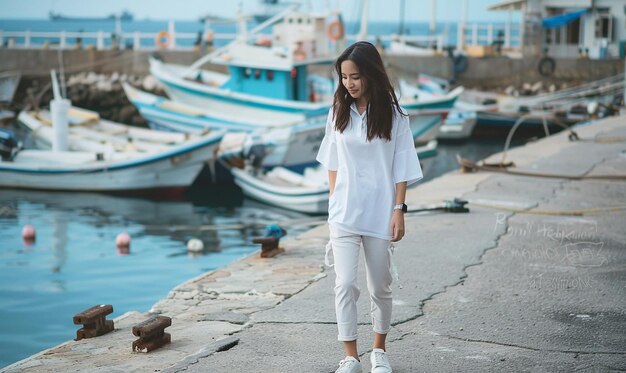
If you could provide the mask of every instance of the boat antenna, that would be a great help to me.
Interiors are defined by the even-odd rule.
[[[62,48],[59,47],[58,52],[58,58],[60,73],[60,78],[59,76],[61,87],[61,91],[60,89],[59,95],[62,97],[55,97],[58,98],[67,98],[67,95],[65,81],[65,75],[64,70],[63,57],[62,52],[63,54]],[[54,78],[53,85],[56,80],[56,73],[54,73]],[[57,89],[58,91],[58,86]]]
[[[400,5],[400,20],[399,24],[398,35],[403,35],[404,33],[404,17],[406,9],[405,6],[405,0],[401,0]]]
[[[358,36],[358,40],[367,40],[368,34],[368,14],[369,4],[368,0],[364,0],[360,3],[362,4],[362,8],[360,30]]]
[[[53,68],[50,73],[51,75],[51,79],[53,94],[54,99],[57,100],[61,99],[61,95],[60,93],[59,86],[56,74],[56,72]]]

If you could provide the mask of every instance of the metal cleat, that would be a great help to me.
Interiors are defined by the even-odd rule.
[[[86,338],[93,338],[108,333],[114,329],[114,322],[111,320],[106,320],[106,315],[110,314],[114,311],[112,305],[97,305],[77,314],[73,318],[73,323],[77,325],[83,323],[83,327],[77,331],[76,341]]]
[[[132,331],[133,335],[140,337],[132,343],[132,350],[135,352],[149,352],[159,348],[166,344],[171,342],[171,334],[163,332],[165,328],[171,326],[172,322],[170,317],[162,316],[156,316],[133,326]]]
[[[263,258],[270,258],[284,252],[286,250],[278,245],[281,237],[285,236],[287,232],[282,228],[276,225],[268,225],[266,228],[264,237],[258,237],[253,239],[253,243],[261,243],[261,252],[260,256]]]

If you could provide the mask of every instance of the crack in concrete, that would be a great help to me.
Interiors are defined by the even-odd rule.
[[[536,348],[527,346],[510,343],[491,341],[479,339],[465,338],[441,334],[437,336],[445,337],[451,339],[467,342],[484,343],[488,344],[492,344],[502,346],[512,347],[534,351],[539,352],[552,352],[568,354],[588,355],[592,355],[596,354],[601,355],[626,355],[626,351],[591,351],[569,350],[545,349]]]
[[[162,371],[164,373],[175,373],[186,370],[192,365],[198,363],[200,359],[205,358],[217,353],[229,350],[239,344],[239,338],[232,337],[228,337],[214,342],[201,350],[193,354],[188,356],[183,360],[173,366],[167,368]]]

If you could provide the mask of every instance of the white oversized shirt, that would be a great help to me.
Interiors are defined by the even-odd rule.
[[[343,134],[336,130],[333,118],[333,109],[329,110],[325,135],[320,146],[316,159],[330,171],[337,171],[335,189],[329,200],[329,224],[347,232],[389,240],[391,239],[390,224],[395,202],[395,193],[396,183],[407,181],[407,186],[419,180],[423,177],[409,124],[408,116],[401,115],[394,110],[391,140],[376,138],[371,141],[367,141],[367,113],[359,114],[354,103],[350,109],[350,120]]]

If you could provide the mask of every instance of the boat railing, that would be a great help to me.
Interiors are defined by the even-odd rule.
[[[155,50],[159,49],[178,50],[191,50],[197,47],[195,43],[198,39],[198,33],[189,33],[177,32],[174,39],[168,35],[160,45],[157,41],[160,33],[138,32],[125,32],[120,35],[114,33],[101,31],[95,32],[64,32],[0,31],[0,45],[5,48],[22,49],[74,49],[91,46],[98,50],[103,50],[119,48],[138,50]],[[418,43],[432,46],[438,50],[443,50],[444,40],[443,35],[427,36],[418,36],[373,35],[369,37],[372,41],[377,39],[383,42],[389,42],[395,40]],[[213,33],[213,40],[228,41],[235,39],[238,34],[232,33]],[[357,35],[346,35],[347,40],[352,41],[356,40]]]
[[[94,48],[98,50],[119,49],[148,50],[193,50],[198,48],[198,44],[210,44],[223,45],[237,37],[237,33],[215,33],[207,30],[200,32],[178,32],[175,28],[175,24],[172,20],[164,31],[156,32],[133,32],[105,31],[83,32],[61,31],[47,32],[43,31],[6,31],[0,30],[0,48],[23,49],[67,49]],[[520,26],[515,24],[490,24],[477,23],[464,25],[460,22],[457,27],[458,34],[456,40],[457,46],[464,45],[490,45],[501,41],[504,48],[510,48],[520,45]],[[447,31],[439,34],[427,35],[368,35],[368,40],[373,41],[389,42],[396,40],[430,46],[439,51],[449,45],[455,45]],[[347,41],[355,41],[359,35],[346,35]]]
[[[522,33],[521,24],[501,23],[469,23],[467,24],[459,23],[457,30],[457,49],[461,50],[464,46],[493,45],[497,43],[501,44],[503,48],[512,48],[522,46],[520,41]]]
[[[65,31],[51,32],[19,31],[0,31],[0,47],[16,49],[76,49],[91,46],[98,50],[117,49],[150,50],[164,49],[177,50],[193,50],[198,39],[198,33],[192,33],[176,32],[173,36],[169,33],[129,32],[118,33],[101,31],[93,32],[69,32]],[[236,37],[236,33],[216,33],[211,35],[213,41],[224,40],[231,40]]]

